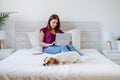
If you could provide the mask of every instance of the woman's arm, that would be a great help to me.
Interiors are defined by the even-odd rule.
[[[45,43],[44,40],[45,35],[44,34],[42,30],[40,33],[40,45],[44,47],[50,46],[54,44]]]

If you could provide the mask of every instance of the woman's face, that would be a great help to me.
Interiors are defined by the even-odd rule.
[[[52,19],[50,22],[50,24],[51,28],[55,29],[55,28],[58,24],[58,20],[56,19]]]

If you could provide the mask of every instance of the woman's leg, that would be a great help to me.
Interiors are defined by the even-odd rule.
[[[76,49],[75,49],[73,45],[66,45],[66,46],[70,51],[74,51],[78,52],[82,57],[84,55]]]
[[[61,50],[61,52],[66,52],[70,50],[65,46],[60,46]]]
[[[44,53],[55,54],[63,52],[65,52],[69,51],[65,46],[61,46],[53,45],[55,46],[50,46],[44,49],[43,53],[44,51]]]

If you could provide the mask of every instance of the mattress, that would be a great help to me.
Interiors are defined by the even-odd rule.
[[[50,66],[43,66],[43,61],[45,57],[50,56],[52,56],[49,54],[33,55],[34,53],[38,53],[39,51],[31,49],[22,49],[17,51],[5,59],[1,61],[0,62],[0,80],[120,80],[120,66],[117,64],[111,61],[101,54],[101,53],[94,49],[85,49],[79,50],[84,54],[84,58],[83,62],[79,63],[71,64],[58,65]]]

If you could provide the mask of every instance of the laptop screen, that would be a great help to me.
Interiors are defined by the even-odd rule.
[[[70,33],[57,33],[56,36],[55,44],[58,45],[69,45],[69,43],[72,39],[72,37]]]

